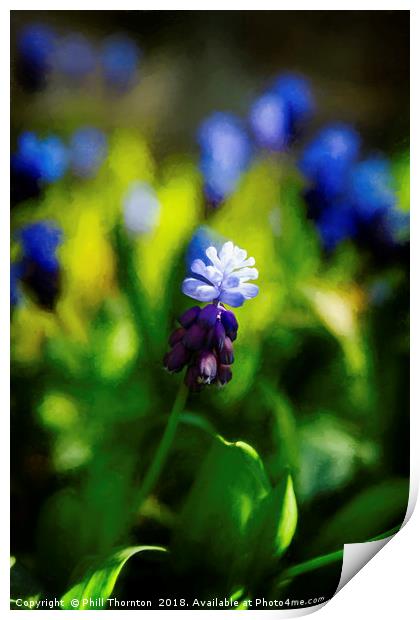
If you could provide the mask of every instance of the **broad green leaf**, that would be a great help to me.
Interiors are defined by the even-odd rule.
[[[106,600],[112,593],[118,578],[123,568],[128,560],[138,553],[151,552],[165,553],[167,549],[157,546],[137,546],[127,548],[119,551],[110,556],[103,564],[90,570],[81,581],[74,586],[62,597],[64,602],[64,609],[89,609],[89,598],[98,599],[103,598],[103,606],[94,608],[106,608]],[[75,599],[80,603],[76,607],[71,604]]]
[[[192,574],[199,570],[212,576],[214,587],[223,588],[223,592],[228,592],[234,587],[241,587],[245,581],[250,582],[262,575],[276,557],[282,554],[290,543],[296,525],[297,511],[291,478],[287,477],[273,490],[270,484],[263,463],[255,450],[245,442],[228,443],[218,436],[214,441],[199,471],[176,526],[172,543],[172,558],[175,568],[183,574]]]
[[[378,457],[374,443],[367,438],[356,435],[351,425],[346,424],[339,418],[324,411],[317,411],[312,416],[308,416],[300,422],[298,429],[299,446],[300,450],[299,473],[297,478],[296,489],[299,498],[306,502],[323,493],[329,493],[343,487],[355,476],[362,466],[370,466]]]
[[[298,514],[292,479],[288,473],[283,479],[261,502],[250,524],[247,540],[247,544],[251,550],[251,560],[249,564],[249,581],[255,583],[263,576],[264,572],[276,558],[281,556],[290,544],[295,532]]]
[[[253,448],[242,442],[228,443],[218,436],[214,441],[199,471],[179,518],[174,534],[172,544],[173,560],[177,570],[183,573],[188,573],[197,569],[221,576],[222,580],[229,583],[233,563],[246,552],[246,534],[249,521],[260,500],[268,494],[270,487],[262,462]]]

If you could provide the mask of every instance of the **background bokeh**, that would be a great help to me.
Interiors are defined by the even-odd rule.
[[[267,596],[333,594],[342,565],[333,562],[300,579],[278,581],[285,568],[342,548],[343,543],[372,539],[402,522],[408,500],[408,406],[409,12],[401,11],[166,12],[162,11],[13,11],[12,16],[12,137],[11,152],[12,368],[12,596],[62,595],[93,557],[105,557],[116,547],[130,544],[170,546],[213,431],[230,441],[246,441],[258,452],[274,485],[286,469],[292,473],[299,514],[294,541],[265,581]],[[231,240],[257,259],[260,294],[235,311],[239,322],[232,381],[222,389],[212,386],[189,396],[165,469],[147,500],[138,504],[138,490],[157,447],[182,378],[165,372],[162,361],[176,318],[191,304],[179,291],[192,250],[207,236]],[[332,216],[338,203],[333,200],[320,220],[307,192],[313,178],[299,163],[319,131],[328,124],[344,123],[361,137],[359,160],[386,162],[383,170],[367,167],[367,178],[342,191],[345,204],[355,186],[366,210],[386,202],[379,219],[357,220],[357,229]],[[315,103],[313,112],[282,148],[264,148],[251,122],[250,109],[278,76],[291,71],[306,79]],[[160,564],[132,562],[120,587],[126,595],[199,592],[208,576],[180,584]],[[232,131],[234,165],[206,159],[202,122],[220,112],[232,114],[222,134]],[[209,545],[223,524],[213,523],[205,532]],[[35,222],[47,222],[47,232],[31,228]],[[228,138],[221,154],[230,153]]]

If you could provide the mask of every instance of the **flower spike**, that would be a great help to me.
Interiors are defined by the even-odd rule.
[[[259,290],[256,285],[248,282],[257,278],[258,274],[253,257],[247,257],[247,252],[228,241],[217,251],[216,247],[210,245],[205,252],[207,262],[198,258],[192,261],[190,269],[194,277],[188,277],[183,281],[182,288],[184,294],[200,301],[211,302],[202,308],[195,306],[186,310],[178,320],[181,326],[175,329],[168,340],[172,350],[164,357],[164,364],[169,372],[178,372],[186,367],[185,383],[192,392],[200,392],[206,384],[217,384],[222,387],[232,379],[231,366],[234,360],[233,343],[237,336],[238,322],[233,312],[226,309],[225,304],[235,307],[241,306],[245,300],[255,297]]]

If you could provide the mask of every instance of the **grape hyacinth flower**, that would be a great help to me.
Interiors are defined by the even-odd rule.
[[[306,204],[308,217],[314,221],[324,247],[328,252],[333,251],[338,244],[344,240],[353,239],[361,246],[365,246],[384,259],[404,249],[409,233],[409,215],[400,208],[391,167],[386,158],[376,155],[363,160],[359,159],[361,141],[359,133],[352,127],[343,123],[335,123],[323,127],[304,149],[299,162],[299,167],[307,181],[307,186],[303,194]],[[305,97],[301,102],[296,98],[296,110],[305,110]]]
[[[341,242],[353,238],[357,232],[357,220],[355,212],[353,208],[349,203],[341,202],[335,202],[326,207],[320,216],[317,222],[317,227],[325,249],[331,252]]]
[[[96,63],[96,56],[91,41],[81,33],[75,32],[65,35],[59,42],[54,59],[54,64],[57,71],[72,81],[81,81],[94,71]]]
[[[45,86],[47,78],[52,66],[52,60],[56,46],[56,39],[54,31],[46,25],[34,23],[30,24],[23,28],[18,37],[18,72],[20,81],[30,90],[36,90]]]
[[[50,310],[54,309],[61,287],[61,273],[60,264],[56,254],[58,246],[62,243],[62,231],[54,223],[43,221],[29,224],[20,230],[20,237],[22,249],[22,257],[20,261],[20,277],[22,282],[32,293],[39,304],[44,308]]]
[[[199,391],[207,384],[226,385],[232,378],[231,366],[234,360],[233,343],[237,336],[238,323],[234,313],[226,308],[225,304],[234,307],[241,306],[245,300],[255,297],[259,290],[257,285],[247,282],[259,278],[253,257],[247,257],[247,252],[229,241],[224,243],[219,253],[214,245],[206,248],[207,265],[202,259],[195,259],[189,268],[194,277],[185,278],[182,285],[183,294],[202,302],[210,302],[202,308],[198,306],[190,307],[178,320],[180,325],[171,335],[169,339],[170,351],[165,355],[164,364],[169,372],[179,372],[186,367],[185,383],[193,392]]]
[[[101,62],[106,83],[111,87],[119,91],[124,91],[134,84],[140,58],[141,54],[139,49],[135,42],[130,38],[125,36],[114,36],[108,38],[103,45],[101,56]]]
[[[218,205],[236,189],[241,175],[248,166],[251,156],[251,147],[249,139],[240,120],[232,114],[217,112],[204,121],[198,131],[198,142],[201,150],[200,157],[200,168],[204,178],[204,190],[206,197],[212,205]]]
[[[380,215],[383,215],[394,208],[396,204],[396,194],[393,186],[394,184],[389,163],[385,158],[374,157],[362,161],[353,166],[350,172],[349,179],[349,197],[355,208],[360,218],[365,221],[369,221]]]
[[[55,182],[65,174],[68,166],[68,150],[60,138],[52,134],[42,139],[32,132],[26,131],[18,137],[18,150],[11,158],[11,199],[12,205],[24,200],[38,196],[43,184]]]
[[[274,151],[280,151],[286,148],[288,142],[289,124],[289,118],[287,106],[281,98],[274,93],[268,93],[263,95],[254,102],[251,108],[249,117],[251,127],[255,137],[257,144],[263,148]]]
[[[152,232],[158,223],[161,209],[159,201],[154,190],[149,184],[139,181],[135,181],[131,183],[123,200],[123,204],[124,222],[127,230],[133,235],[146,234]]]
[[[390,163],[383,157],[375,156],[359,162],[353,166],[349,174],[348,195],[358,221],[358,230],[360,242],[374,248],[378,255],[408,241],[409,229],[409,214],[399,209],[395,187],[395,180],[392,175]]]
[[[311,184],[311,188],[320,201],[330,200],[338,196],[345,188],[349,171],[358,156],[360,147],[360,138],[358,133],[351,127],[344,124],[326,125],[307,146],[304,151],[299,164],[300,169]]]
[[[72,171],[76,176],[83,177],[92,177],[97,171],[106,157],[107,151],[107,139],[104,133],[99,129],[92,127],[82,127],[74,132],[71,138],[70,145],[70,155]]]
[[[298,75],[286,73],[278,77],[270,89],[254,102],[251,108],[249,119],[251,127],[257,143],[260,147],[273,151],[281,151],[288,147],[291,141],[310,118],[314,111],[314,99],[308,81]]]
[[[289,138],[295,134],[304,123],[308,121],[313,114],[315,109],[315,102],[311,87],[308,81],[303,77],[297,74],[291,73],[286,73],[279,76],[276,80],[272,88],[272,92],[278,95],[284,103],[288,111],[289,117]]]

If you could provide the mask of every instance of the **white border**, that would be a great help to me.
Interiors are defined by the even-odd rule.
[[[381,610],[401,615],[402,610],[412,612],[419,607],[415,597],[417,587],[415,580],[418,569],[408,558],[413,539],[419,536],[419,510],[415,517],[396,538],[402,543],[391,542],[387,551],[387,562],[375,558],[363,571],[363,577],[356,576],[352,581],[357,582],[357,592],[364,592],[361,598],[351,598],[356,585],[346,588],[333,598],[326,607],[319,606],[308,609],[281,612],[282,617],[305,615],[323,607],[320,617],[325,618],[353,618],[355,613],[372,611],[376,616]],[[1,134],[3,140],[0,163],[3,172],[0,190],[3,198],[0,213],[1,222],[0,263],[2,282],[9,282],[9,229],[10,225],[9,194],[10,93],[9,88],[10,80],[9,59],[10,39],[9,10],[116,10],[115,5],[97,0],[89,3],[73,0],[72,4],[42,1],[35,8],[32,1],[10,2],[8,7],[0,9],[0,44],[2,48],[0,59],[2,65],[0,122],[3,130]],[[331,1],[318,3],[297,1],[291,3],[260,0],[257,6],[249,1],[235,2],[216,0],[197,6],[197,1],[180,2],[124,2],[124,10],[280,10],[366,10],[409,10],[415,7],[413,2],[394,1],[370,2],[356,0],[343,6]],[[5,481],[7,497],[9,482],[9,434],[10,430],[9,361],[10,357],[9,340],[9,289],[3,285],[0,289],[2,327],[5,338],[0,354],[0,365],[2,388],[3,433],[1,433],[3,466],[1,470]],[[412,211],[411,220],[412,271],[411,282],[411,316],[414,320],[411,335],[411,349],[412,359],[419,359],[419,332],[416,317],[420,316],[419,294],[414,280],[418,275],[415,268],[419,263],[419,208],[419,173],[411,177],[412,204],[416,205]],[[412,126],[411,135],[418,135],[418,113],[420,109],[417,82],[419,50],[419,32],[417,15],[411,11],[412,28],[411,73],[412,80],[411,109],[415,111],[411,119]],[[420,435],[418,416],[411,415],[411,455],[410,506],[408,512],[412,512],[418,491],[419,475],[420,471],[417,440]],[[4,561],[2,575],[8,575],[9,557],[9,533],[10,529],[9,510],[1,512],[3,542],[1,546]],[[0,582],[0,606],[8,613],[21,613],[9,610],[9,584],[7,577]],[[388,587],[392,589],[392,595],[380,597],[381,581],[389,574],[380,571],[380,562],[388,567],[392,578]],[[411,364],[411,399],[413,412],[418,411],[419,397],[414,374],[417,369]],[[419,170],[418,145],[412,142],[411,155],[412,170]],[[196,615],[204,614],[206,618],[230,612],[211,610],[191,612]],[[272,611],[254,611],[254,615],[272,614]],[[150,616],[163,612],[147,611],[141,614]],[[184,612],[163,610],[167,614],[179,614]],[[116,611],[107,611],[109,618],[115,617]],[[368,576],[365,588],[360,587]]]

